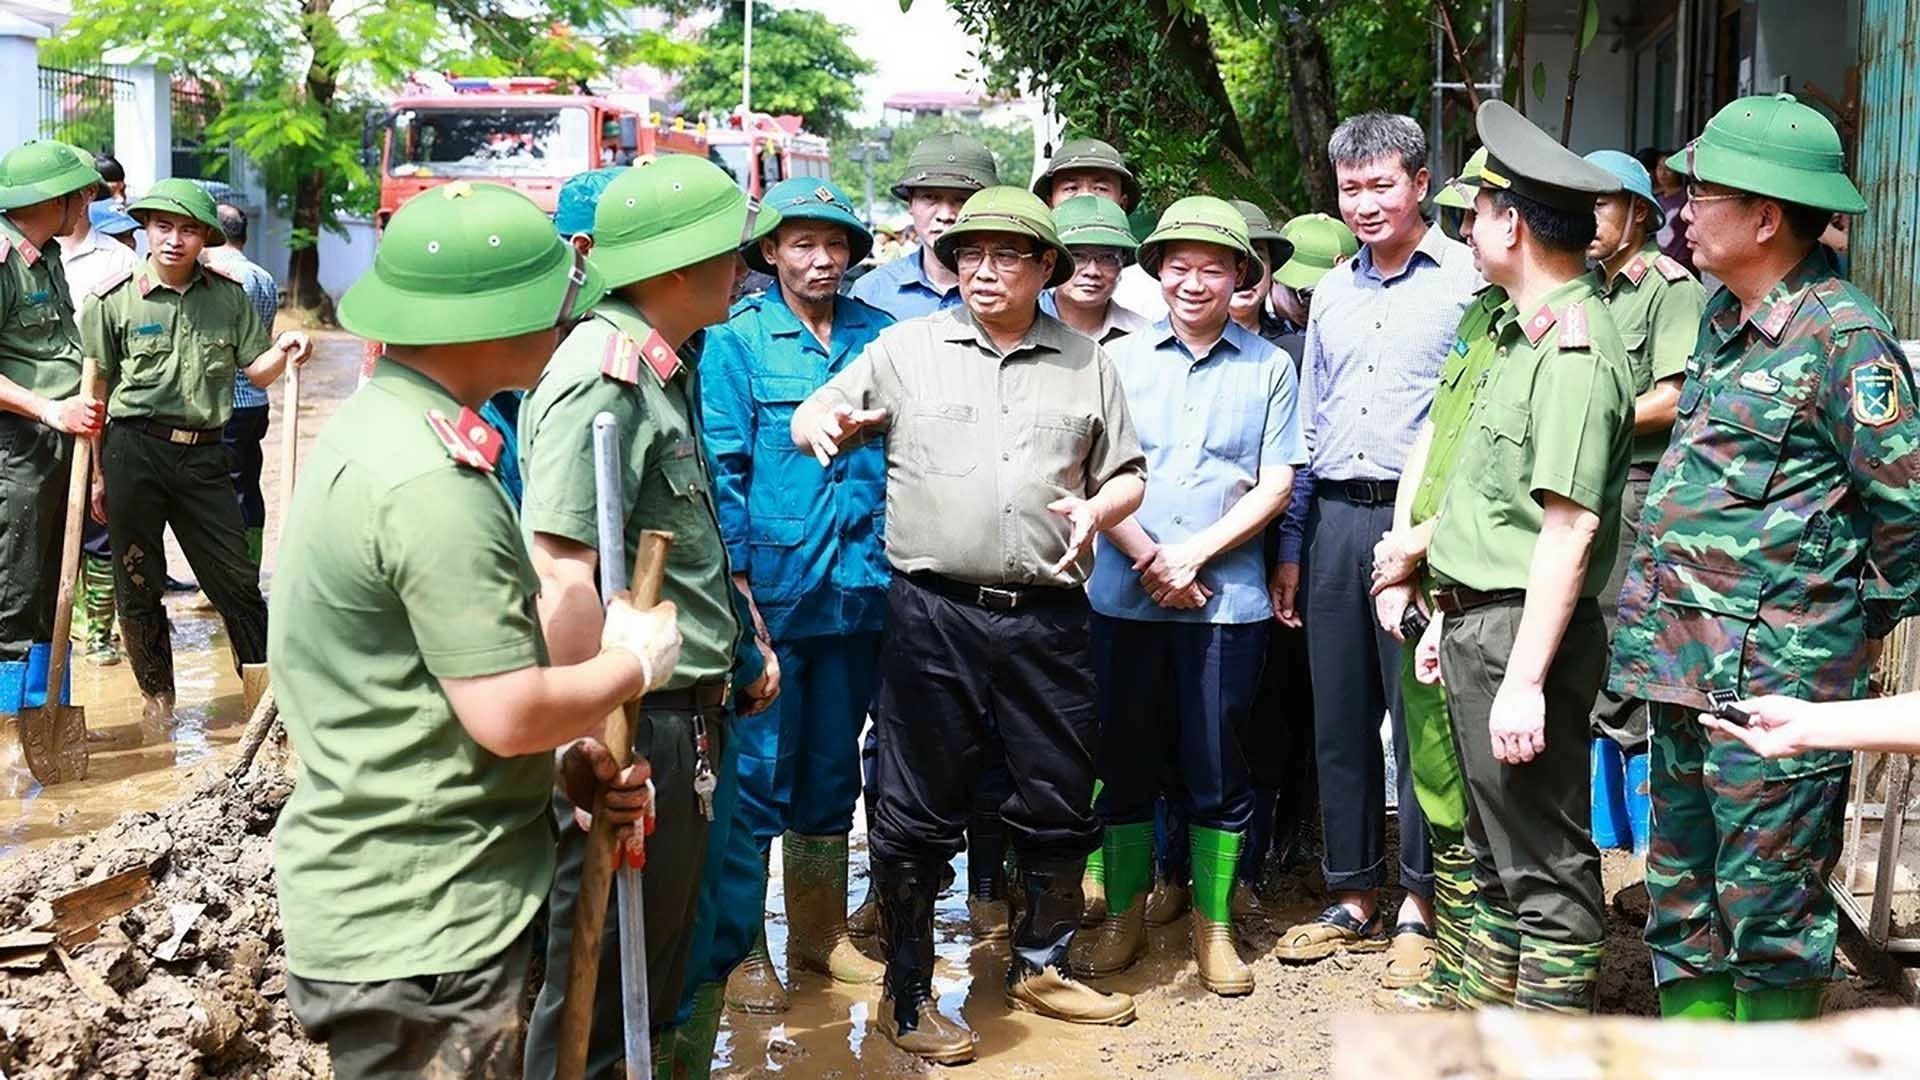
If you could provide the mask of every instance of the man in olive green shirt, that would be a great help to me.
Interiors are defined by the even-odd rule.
[[[223,619],[231,648],[252,698],[265,683],[267,608],[230,478],[222,435],[232,410],[232,386],[236,370],[264,389],[290,364],[303,365],[312,354],[312,343],[302,331],[287,331],[271,342],[242,285],[199,262],[201,249],[225,243],[210,195],[188,180],[167,179],[128,209],[147,231],[150,254],[145,263],[100,285],[82,320],[83,348],[98,362],[109,422],[95,474],[94,513],[107,522],[115,561],[115,592],[126,649],[149,722],[171,721],[175,690],[170,630],[162,601],[165,586],[163,532],[170,525],[201,587]]]
[[[88,196],[100,179],[71,146],[42,140],[14,148],[0,159],[0,426],[0,667],[10,669],[3,683],[23,686],[28,654],[36,643],[48,648],[53,631],[73,437],[88,437],[98,432],[103,412],[98,404],[78,394],[81,351],[74,310],[55,238],[86,217]],[[0,713],[19,713],[21,699],[0,701]]]
[[[550,667],[534,606],[538,585],[510,503],[494,472],[501,441],[474,412],[494,392],[531,384],[563,325],[582,313],[605,288],[527,197],[497,185],[450,184],[414,198],[392,218],[369,272],[341,300],[340,322],[388,349],[364,387],[347,400],[314,441],[291,508],[274,589],[271,656],[277,699],[299,762],[297,785],[278,822],[274,868],[288,956],[287,1002],[310,1034],[328,1045],[335,1076],[345,1080],[445,1077],[519,1080],[521,1023],[534,923],[553,875],[554,839],[546,814],[558,747],[567,790],[588,806],[603,783],[615,823],[627,826],[649,812],[646,761],[617,774],[606,750],[589,738],[610,710],[669,679],[680,644],[671,604],[641,612],[610,598],[598,653],[575,665]]]
[[[1472,429],[1442,501],[1429,553],[1439,617],[1421,645],[1420,664],[1444,671],[1453,732],[1468,792],[1467,838],[1479,891],[1463,995],[1465,1002],[1576,1012],[1591,1011],[1605,932],[1597,853],[1587,826],[1586,719],[1604,667],[1605,631],[1596,600],[1610,568],[1627,461],[1632,393],[1623,344],[1583,259],[1594,232],[1593,199],[1620,186],[1611,174],[1578,158],[1501,101],[1483,103],[1476,121],[1488,153],[1474,207],[1473,245],[1483,273],[1512,299],[1495,318],[1496,353],[1486,383],[1474,402]]]
[[[648,984],[656,1061],[672,1061],[674,1070],[702,1077],[711,1061],[725,978],[744,955],[716,956],[713,935],[726,884],[745,874],[754,886],[764,867],[749,832],[733,829],[737,786],[730,735],[732,712],[760,712],[778,692],[778,663],[743,618],[715,511],[700,421],[697,367],[701,331],[726,320],[741,245],[774,231],[780,214],[753,206],[721,170],[699,158],[668,155],[617,176],[603,193],[596,209],[593,259],[613,290],[565,339],[520,410],[523,522],[541,584],[540,618],[556,663],[586,658],[597,648],[600,603],[594,588],[599,544],[590,428],[597,413],[608,412],[618,421],[627,557],[633,558],[643,529],[673,532],[661,596],[677,605],[685,646],[673,678],[642,700],[635,750],[651,761],[661,810],[644,871]],[[550,898],[546,975],[530,1022],[527,1075],[543,1079],[553,1073],[584,840],[565,805],[556,805],[561,829],[560,867]],[[597,1077],[622,1059],[619,980],[602,978],[597,989],[587,1074]],[[615,920],[607,921],[601,971],[617,971],[619,942]]]

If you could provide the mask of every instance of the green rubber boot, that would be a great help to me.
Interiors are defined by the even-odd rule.
[[[687,1021],[673,1029],[674,1044],[670,1061],[669,1080],[708,1080],[718,1034],[725,986],[724,982],[708,982],[700,985],[695,991],[691,1013]],[[655,1080],[661,1080],[657,1066]]]
[[[1734,1007],[1734,1021],[1742,1023],[1805,1020],[1817,1019],[1821,1014],[1825,988],[1823,983],[1782,988],[1771,988],[1737,992]]]
[[[1105,882],[1104,842],[1103,847],[1090,853],[1086,859],[1082,885],[1083,899],[1082,926],[1096,926],[1104,919],[1107,909]],[[1103,789],[1103,783],[1096,779],[1094,787],[1094,798],[1096,803]]]
[[[260,527],[254,527],[246,529],[246,541],[248,553],[252,563],[256,569],[261,565],[264,548],[264,529]]]
[[[1201,983],[1208,990],[1223,997],[1250,994],[1254,988],[1254,975],[1235,950],[1231,918],[1231,900],[1243,839],[1242,834],[1198,826],[1189,827],[1193,894],[1192,948]]]
[[[1659,986],[1660,1013],[1663,1019],[1681,1019],[1731,1021],[1735,1018],[1735,993],[1730,975],[1721,974],[1706,977],[1682,979]]]
[[[1563,943],[1531,939],[1523,941],[1517,974],[1514,1004],[1515,1008],[1580,1015],[1590,1015],[1594,1009],[1604,943]]]
[[[1516,913],[1495,907],[1483,897],[1477,897],[1466,946],[1460,986],[1460,1003],[1465,1008],[1514,1005],[1520,956],[1521,937]]]
[[[1380,989],[1374,998],[1377,1007],[1400,1012],[1420,1012],[1460,1008],[1460,990],[1477,889],[1473,879],[1471,856],[1455,836],[1448,842],[1436,842],[1433,851],[1434,889],[1433,893],[1435,964],[1426,977],[1416,985],[1398,990]]]
[[[1123,971],[1137,959],[1145,947],[1145,896],[1152,877],[1153,823],[1140,823],[1108,826],[1104,832],[1103,848],[1108,908],[1100,924],[1089,932],[1076,933],[1069,954],[1069,964],[1076,973],[1090,977],[1105,977]]]

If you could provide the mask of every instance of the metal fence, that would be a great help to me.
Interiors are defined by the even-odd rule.
[[[84,71],[42,66],[38,70],[40,132],[44,137],[56,139],[96,152],[112,152],[114,133],[114,112],[116,104],[131,101],[132,83],[103,71]]]
[[[203,83],[177,80],[171,86],[172,139],[172,176],[185,178],[233,181],[233,153],[230,145],[207,137],[207,130],[220,114],[223,105],[215,90]]]

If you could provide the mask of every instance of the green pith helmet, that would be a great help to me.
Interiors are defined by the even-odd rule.
[[[1711,118],[1700,136],[1666,160],[1671,169],[1695,179],[1789,202],[1841,213],[1856,214],[1866,211],[1866,200],[1846,174],[1841,140],[1832,124],[1825,117],[1787,92],[1774,95],[1742,97],[1725,106]]]
[[[1260,253],[1265,266],[1270,269],[1277,268],[1291,257],[1293,246],[1280,232],[1276,231],[1267,212],[1252,202],[1245,200],[1230,200],[1230,204],[1241,213],[1247,224],[1249,239]]]
[[[149,213],[157,211],[184,216],[204,225],[208,231],[206,246],[214,247],[226,244],[226,237],[219,224],[214,199],[205,189],[187,179],[167,178],[156,182],[141,198],[128,206],[126,212],[145,227]]]
[[[1323,213],[1312,213],[1292,218],[1280,231],[1294,245],[1292,257],[1274,272],[1275,280],[1295,290],[1313,290],[1328,271],[1358,252],[1357,239],[1349,228],[1340,220]]]
[[[780,182],[768,190],[762,202],[764,210],[777,211],[782,222],[823,221],[842,226],[847,234],[850,250],[850,265],[859,264],[871,251],[874,243],[872,235],[854,211],[850,198],[830,181],[816,177],[795,177]],[[761,253],[759,244],[753,241],[742,248],[742,255],[749,266],[762,273],[775,274],[775,270]]]
[[[389,222],[379,242],[372,269],[358,279],[342,298],[337,314],[343,327],[367,339],[394,345],[446,345],[498,340],[546,329],[585,315],[607,290],[602,276],[561,237],[546,214],[525,195],[498,184],[458,181],[423,192],[402,205]]]
[[[1057,255],[1054,271],[1044,285],[1053,288],[1070,279],[1074,272],[1074,257],[1059,238],[1049,211],[1039,198],[1026,190],[1009,186],[993,186],[976,193],[967,200],[954,224],[934,242],[935,255],[946,268],[957,273],[955,249],[966,236],[987,233],[1003,233],[1027,237],[1053,249]]]
[[[1052,210],[1051,214],[1058,238],[1066,247],[1084,246],[1114,248],[1126,253],[1125,262],[1130,263],[1139,243],[1131,233],[1125,211],[1109,200],[1094,195],[1082,195],[1068,199]]]
[[[1155,229],[1141,245],[1138,252],[1138,262],[1150,274],[1158,276],[1164,245],[1174,241],[1194,241],[1226,247],[1249,259],[1235,288],[1243,288],[1259,280],[1265,271],[1265,264],[1252,245],[1246,220],[1233,205],[1219,198],[1204,195],[1185,197],[1174,202],[1162,215]]]
[[[911,190],[917,188],[940,188],[973,192],[998,185],[997,169],[992,152],[980,141],[961,133],[941,133],[924,139],[914,147],[909,155],[906,168],[900,179],[891,189],[893,195],[904,202],[911,200]]]
[[[650,161],[643,159],[610,183],[601,196],[595,212],[593,260],[612,289],[668,273],[741,248],[772,232],[781,219],[778,210],[751,205],[745,194],[721,168],[702,158],[681,154],[663,154]]]
[[[1032,188],[1034,194],[1049,204],[1052,200],[1052,190],[1056,172],[1072,169],[1099,169],[1117,174],[1121,180],[1124,208],[1138,206],[1141,190],[1138,181],[1127,165],[1124,156],[1109,143],[1093,138],[1080,138],[1066,141],[1048,162],[1044,170],[1035,181]]]
[[[0,161],[0,210],[11,210],[58,198],[104,182],[83,152],[65,143],[51,140],[29,140],[9,151]]]
[[[1480,186],[1479,179],[1487,157],[1487,151],[1483,147],[1478,149],[1468,158],[1459,175],[1444,184],[1433,200],[1436,207],[1463,211],[1471,208]]]

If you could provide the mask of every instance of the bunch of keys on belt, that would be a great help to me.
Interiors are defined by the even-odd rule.
[[[1711,715],[1738,726],[1745,727],[1750,725],[1751,715],[1735,705],[1742,698],[1738,692],[1729,690],[1710,690],[1708,694],[1709,710]]]
[[[706,722],[703,715],[696,711],[692,719],[693,742],[696,758],[695,770],[692,784],[693,790],[699,800],[702,814],[709,823],[715,820],[713,796],[717,788],[717,778],[711,765],[708,744]]]

